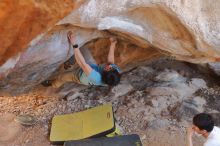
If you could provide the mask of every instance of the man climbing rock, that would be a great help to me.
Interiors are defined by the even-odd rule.
[[[73,82],[86,85],[95,85],[99,86],[106,85],[113,86],[117,85],[120,81],[120,70],[118,66],[114,64],[115,62],[114,57],[114,53],[116,46],[117,40],[114,38],[110,38],[111,43],[108,55],[108,63],[102,65],[98,65],[94,63],[92,63],[85,59],[85,58],[82,54],[78,46],[75,41],[75,38],[72,32],[68,32],[68,36],[69,42],[74,50],[74,57],[73,57],[68,61],[64,63],[64,68],[67,69],[72,65],[73,65],[73,69],[72,70],[59,75],[55,80],[47,80],[42,83],[42,85],[47,86],[51,86],[55,88],[57,88],[61,87],[64,83],[69,82]],[[74,59],[75,57],[75,61],[73,61]]]
[[[192,135],[193,137],[194,132],[202,136],[207,139],[205,143],[204,142],[204,146],[220,146],[220,128],[214,126],[214,122],[213,118],[209,115],[204,113],[202,113],[195,116],[194,115],[193,122],[193,126],[189,127],[187,131],[187,146],[193,146],[192,139]]]

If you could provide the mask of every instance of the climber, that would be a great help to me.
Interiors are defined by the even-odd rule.
[[[120,70],[118,66],[114,64],[115,60],[114,59],[114,53],[116,46],[117,41],[114,37],[109,39],[111,44],[110,47],[108,55],[108,63],[102,65],[98,65],[90,62],[85,59],[81,52],[81,49],[79,49],[78,44],[75,44],[75,38],[72,32],[68,32],[68,39],[74,51],[74,57],[72,57],[67,61],[64,64],[64,69],[66,70],[72,66],[73,66],[73,69],[60,75],[54,80],[47,80],[43,82],[42,81],[42,85],[47,86],[51,86],[55,88],[57,88],[61,87],[64,83],[69,82],[73,82],[86,85],[91,85],[104,86],[106,85],[113,86],[117,85],[120,81]],[[73,61],[74,59],[75,57],[75,61]]]
[[[204,142],[204,146],[220,146],[220,128],[214,126],[214,121],[211,115],[203,113],[201,113],[194,116],[193,120],[193,124],[192,126],[188,128],[187,133],[187,146],[193,146],[192,139],[193,134],[196,133],[202,136],[207,139],[205,143]]]

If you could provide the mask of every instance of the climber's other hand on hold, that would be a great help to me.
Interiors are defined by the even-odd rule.
[[[110,37],[110,39],[109,39],[112,45],[113,43],[114,45],[117,43],[117,39],[114,37]]]

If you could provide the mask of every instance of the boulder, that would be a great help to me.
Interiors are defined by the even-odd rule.
[[[109,43],[106,38],[113,36],[117,37],[119,40],[118,48],[120,48],[116,54],[117,58],[116,60],[119,65],[126,67],[131,64],[160,56],[164,54],[171,56],[176,59],[194,63],[205,63],[216,62],[220,60],[219,46],[220,44],[220,19],[219,12],[220,1],[211,0],[207,1],[173,0],[114,0],[110,1],[98,0],[80,0],[74,1],[70,0],[60,1],[52,1],[48,0],[42,1],[27,0],[29,1],[19,0],[15,2],[6,0],[2,0],[0,4],[0,28],[1,32],[0,37],[0,86],[2,90],[9,90],[19,94],[29,90],[52,75],[69,56],[73,54],[69,48],[66,36],[68,30],[73,30],[76,36],[76,42],[82,47],[86,47],[90,41],[90,48],[98,63],[107,58],[104,54],[108,51]]]

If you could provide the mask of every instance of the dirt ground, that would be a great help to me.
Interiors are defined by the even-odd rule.
[[[24,95],[14,96],[4,96],[0,97],[0,146],[50,146],[49,135],[52,117],[56,115],[72,113],[80,111],[106,103],[112,103],[115,115],[116,123],[123,134],[138,134],[140,137],[144,146],[185,146],[185,133],[186,127],[190,125],[193,115],[200,112],[207,112],[214,115],[219,126],[219,113],[220,111],[219,106],[220,100],[218,97],[220,90],[219,86],[215,81],[214,76],[210,75],[193,65],[187,63],[164,59],[154,61],[145,63],[138,67],[134,68],[128,72],[124,73],[120,84],[114,88],[102,87],[88,87],[71,83],[65,84],[62,88],[58,89],[47,88],[40,86],[30,93]],[[29,126],[23,126],[14,120],[17,116],[26,114],[34,116],[37,120],[36,124]],[[194,142],[196,146],[201,146],[205,139],[199,137],[194,137]]]

